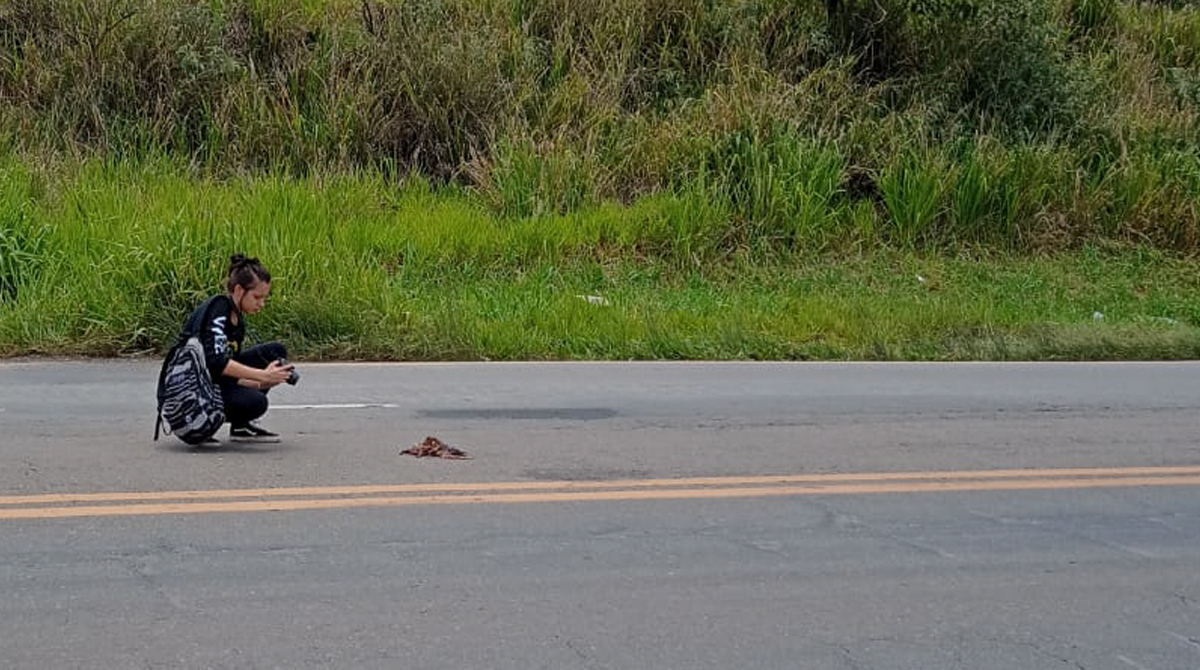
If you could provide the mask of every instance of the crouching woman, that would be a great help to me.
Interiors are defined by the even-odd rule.
[[[213,297],[202,316],[196,333],[203,346],[207,367],[222,396],[227,420],[230,424],[230,442],[279,442],[279,435],[255,423],[268,410],[268,390],[287,381],[293,368],[286,362],[287,352],[281,342],[268,342],[245,348],[246,317],[263,309],[271,288],[271,276],[258,259],[237,254],[232,257],[226,284],[226,294]]]

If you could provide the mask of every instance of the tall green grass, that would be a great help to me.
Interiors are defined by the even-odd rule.
[[[1193,178],[1200,133],[1200,15],[1194,3],[1115,3],[1108,0],[880,0],[806,4],[777,0],[603,0],[582,4],[556,0],[316,0],[300,3],[251,0],[11,0],[0,8],[0,145],[36,163],[87,157],[136,162],[165,155],[215,176],[369,171],[402,182],[410,174],[471,189],[491,211],[509,218],[568,215],[610,202],[632,203],[648,195],[697,192],[737,221],[736,244],[822,251],[854,231],[875,230],[896,245],[939,248],[960,240],[1018,249],[1063,248],[1095,237],[1138,239],[1188,253],[1196,250]],[[1037,158],[1030,169],[1016,161],[1021,154]]]
[[[697,190],[648,196],[628,205],[609,203],[565,214],[497,216],[473,193],[412,177],[397,183],[373,174],[290,177],[272,175],[232,180],[192,177],[185,166],[94,162],[50,172],[9,163],[0,167],[0,200],[19,215],[3,219],[3,292],[0,296],[0,354],[147,354],[169,345],[191,307],[220,288],[230,254],[243,250],[260,256],[275,276],[268,308],[250,322],[259,338],[284,338],[300,358],[345,357],[400,359],[623,358],[846,358],[889,359],[1191,357],[1200,353],[1200,287],[1196,263],[1144,246],[1083,246],[1079,251],[1029,258],[979,248],[960,257],[882,246],[863,256],[842,245],[821,256],[745,246],[737,237],[741,219]],[[853,234],[854,209],[841,207],[843,235]],[[957,209],[938,213],[947,222]]]
[[[286,334],[308,356],[451,357],[1038,357],[1183,356],[1195,351],[1195,257],[1200,248],[1200,13],[1195,3],[1092,0],[844,0],[824,4],[776,0],[404,0],[7,0],[0,13],[0,353],[125,353],[156,350],[172,337],[182,313],[218,285],[230,252],[261,254],[279,278],[273,307],[256,320],[266,334]],[[599,293],[611,299],[601,307],[576,297]],[[826,265],[840,278],[820,283]]]

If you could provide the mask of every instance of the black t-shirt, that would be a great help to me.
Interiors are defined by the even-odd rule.
[[[241,314],[236,310],[232,299],[226,295],[221,295],[213,299],[201,319],[197,334],[203,346],[207,365],[214,381],[220,381],[224,369],[229,360],[241,352],[245,333],[245,323]],[[233,315],[237,313],[236,325]]]

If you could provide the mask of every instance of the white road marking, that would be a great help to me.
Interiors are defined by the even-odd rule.
[[[1159,557],[1156,554],[1127,545],[1107,540],[1100,540],[1093,538],[1087,538],[1093,541],[1101,544],[1145,558],[1154,559]]]
[[[1150,670],[1150,669],[1122,655],[1118,655],[1117,659],[1139,670]]]
[[[397,408],[397,405],[388,403],[343,403],[339,404],[305,404],[283,405],[272,405],[270,409],[281,410],[306,409],[356,409],[379,408]]]
[[[1172,631],[1168,631],[1170,635],[1189,645],[1198,649],[1200,649],[1200,642],[1195,639],[1181,635],[1177,633]]]

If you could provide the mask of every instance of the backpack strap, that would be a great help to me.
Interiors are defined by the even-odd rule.
[[[203,319],[207,313],[211,305],[219,300],[227,300],[229,297],[223,294],[219,294],[211,297],[195,309],[186,322],[179,338],[179,343],[185,342],[190,337],[199,334]]]

